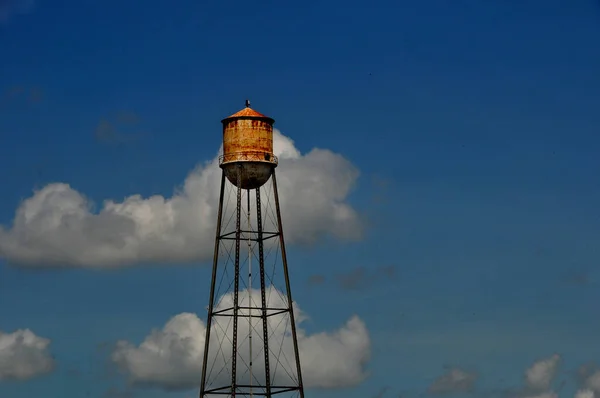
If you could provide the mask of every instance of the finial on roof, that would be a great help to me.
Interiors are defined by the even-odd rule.
[[[250,106],[250,100],[246,99],[245,104],[245,105],[248,109]]]

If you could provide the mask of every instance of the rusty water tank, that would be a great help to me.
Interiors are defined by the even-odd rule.
[[[227,179],[237,187],[238,168],[241,172],[241,181],[240,188],[245,189],[255,189],[260,187],[268,181],[274,169],[277,165],[277,159],[273,153],[273,128],[274,120],[250,108],[250,103],[246,100],[246,107],[240,111],[222,120],[223,128],[223,154],[220,158],[220,166],[224,171]]]

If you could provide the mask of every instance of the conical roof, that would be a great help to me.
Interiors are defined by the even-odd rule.
[[[249,106],[249,101],[247,101],[246,107],[232,115],[231,115],[221,121],[224,122],[230,119],[241,118],[250,118],[265,119],[270,120],[272,124],[274,121],[273,119],[261,113],[256,111]]]

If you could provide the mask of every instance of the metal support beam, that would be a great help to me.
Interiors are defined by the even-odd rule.
[[[271,178],[272,178],[277,220],[279,233],[281,256],[283,265],[286,289],[290,315],[290,320],[295,357],[297,372],[299,393],[300,398],[304,398],[304,393],[298,345],[298,343],[293,305],[287,260],[287,256],[285,246],[283,230],[279,199],[275,169],[273,170]]]
[[[210,340],[210,333],[212,325],[212,321],[214,306],[214,299],[216,279],[218,263],[220,240],[222,217],[225,182],[225,172],[223,170],[222,172],[217,219],[215,244],[214,247],[214,252],[212,273],[210,289],[210,293],[207,319],[204,351],[203,356],[203,362],[200,394],[200,398],[203,398],[206,387],[206,372]]]
[[[269,342],[268,327],[266,292],[265,274],[264,253],[264,244],[262,238],[263,233],[262,228],[262,209],[260,192],[260,188],[256,188],[257,226],[258,234],[259,256],[260,279],[261,291],[262,319],[263,329],[264,356],[265,374],[265,380],[266,396],[271,396],[271,378],[269,360],[269,353],[270,355],[268,340]]]
[[[272,214],[270,210],[263,214],[261,195],[261,188],[254,189],[256,197],[256,207],[251,209],[250,194],[248,190],[248,217],[250,221],[250,209],[256,216],[256,227],[248,221],[248,226],[243,229],[241,225],[242,209],[242,164],[238,164],[236,183],[237,203],[235,211],[235,231],[223,233],[222,221],[230,217],[223,214],[225,185],[232,183],[227,180],[226,173],[222,173],[211,283],[200,392],[200,398],[204,398],[208,395],[243,396],[260,396],[271,397],[279,394],[297,391],[299,398],[304,398],[304,393],[293,304],[276,177],[274,169],[271,176],[277,231],[263,231],[263,216]],[[272,352],[269,343],[269,318],[276,315],[289,316],[295,361],[295,369],[288,369],[290,378],[294,379],[293,372],[298,376],[296,380],[287,379],[279,385],[271,373],[271,366],[274,360],[278,361],[276,350]],[[267,301],[267,283],[265,251],[264,241],[277,237],[279,241],[279,258],[275,260],[275,265],[283,268],[287,303],[270,307]],[[253,281],[251,258],[258,260],[261,297],[260,305],[251,301],[246,305],[240,305],[241,271],[242,264],[240,249],[242,241],[248,242],[248,291],[251,292]],[[250,345],[256,336],[263,339],[263,369],[258,369],[252,357],[252,349],[248,350],[251,357],[248,362],[239,350],[238,344],[245,344],[242,338],[238,338],[239,321],[248,318]],[[221,280],[233,295],[233,302],[215,311],[217,290],[217,273],[222,271],[226,280]],[[216,317],[231,317],[231,325],[221,330],[229,335],[216,343],[221,346],[211,348],[212,329],[217,328]],[[219,249],[221,244],[232,239],[236,249],[228,248],[225,267],[234,265],[233,276],[229,268],[218,269]],[[215,355],[214,360],[226,364],[221,375],[212,376],[212,364],[208,358]],[[261,318],[262,331],[254,328],[251,318]],[[251,242],[256,242],[257,252],[252,249]],[[249,368],[241,368],[242,363]],[[248,371],[250,380],[248,385]],[[222,344],[232,345],[227,347]]]
[[[238,342],[238,318],[240,270],[240,240],[241,230],[240,226],[241,222],[241,197],[242,190],[241,186],[242,176],[242,165],[238,163],[237,174],[237,196],[236,219],[236,236],[234,283],[233,333],[232,340],[233,351],[232,352],[231,397],[235,398],[236,394],[237,371]]]

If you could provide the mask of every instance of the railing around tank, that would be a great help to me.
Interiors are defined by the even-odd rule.
[[[275,155],[262,151],[245,151],[239,152],[230,153],[219,156],[219,165],[226,163],[241,161],[245,161],[264,162],[274,164],[278,164],[278,159]]]

